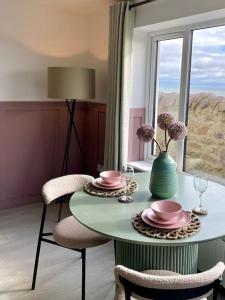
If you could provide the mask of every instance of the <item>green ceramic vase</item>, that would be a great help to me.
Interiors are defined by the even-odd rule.
[[[168,152],[160,152],[158,156],[154,161],[153,163],[150,181],[150,191],[154,197],[161,199],[168,199],[175,195],[177,191],[177,170],[176,172],[177,165],[175,161],[173,159],[169,154]]]

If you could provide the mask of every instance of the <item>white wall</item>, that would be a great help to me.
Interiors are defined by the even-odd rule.
[[[166,21],[204,13],[225,8],[225,0],[158,0],[149,4],[138,7],[136,11],[136,22],[135,27],[138,27],[147,25]]]
[[[89,62],[90,66],[96,69],[96,96],[99,102],[105,102],[107,98],[107,84],[108,62],[108,33],[109,25],[108,10],[106,10],[104,14],[96,15],[92,15],[94,16],[88,18],[89,30],[88,28],[89,33],[88,40],[88,45],[90,53]]]
[[[143,32],[139,30],[135,30],[133,38],[133,54],[132,77],[132,86],[131,101],[130,108],[136,108],[145,107],[146,91],[145,87],[146,85],[146,79],[147,63],[146,65],[147,58],[148,40],[148,36],[147,32]]]
[[[76,15],[56,6],[48,6],[45,1],[30,1],[22,0],[18,1],[10,0],[0,0],[0,91],[0,101],[29,101],[34,100],[41,101],[47,99],[46,79],[48,66],[67,66],[90,67],[96,68],[97,76],[97,101],[106,101],[106,92],[105,75],[106,63],[107,51],[105,47],[107,36],[107,12],[100,17]],[[96,45],[93,44],[95,39]]]

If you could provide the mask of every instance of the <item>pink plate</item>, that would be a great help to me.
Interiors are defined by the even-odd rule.
[[[183,211],[179,212],[177,216],[178,217],[176,217],[171,220],[164,220],[157,217],[157,216],[151,208],[149,208],[146,213],[146,215],[149,219],[155,223],[164,225],[168,225],[173,224],[183,218],[184,214],[183,216]]]
[[[120,189],[125,187],[125,184],[123,183],[118,184],[120,185],[112,186],[104,186],[100,185],[97,181],[97,179],[94,179],[92,182],[93,185],[98,188],[108,190],[113,190]]]
[[[188,224],[190,221],[191,220],[190,213],[186,211],[182,211],[183,215],[184,216],[173,224],[159,224],[152,221],[147,217],[147,211],[150,209],[145,209],[147,210],[144,210],[141,216],[142,220],[147,224],[153,227],[163,229],[177,229],[182,227]]]
[[[110,183],[106,183],[103,179],[99,177],[99,178],[96,179],[97,184],[98,184],[104,187],[113,187],[118,186],[118,183],[114,184]]]

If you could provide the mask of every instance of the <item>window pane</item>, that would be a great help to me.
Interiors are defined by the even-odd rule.
[[[190,172],[201,171],[216,176],[225,177],[225,134],[224,130],[225,120],[225,26],[220,26],[193,31],[193,42],[192,57],[191,72],[190,91],[188,113],[188,132],[186,148],[185,165],[185,170]]]
[[[158,42],[158,62],[157,71],[158,75],[157,79],[156,102],[156,106],[155,113],[156,111],[155,119],[157,122],[157,117],[159,113],[166,112],[170,112],[178,119],[179,106],[180,90],[181,68],[183,38],[172,39]],[[157,140],[160,144],[165,151],[165,135],[163,130],[159,129],[156,124],[157,135],[156,133]],[[177,143],[170,142],[169,152],[174,159],[177,159]],[[154,154],[158,154],[158,149],[155,148]]]

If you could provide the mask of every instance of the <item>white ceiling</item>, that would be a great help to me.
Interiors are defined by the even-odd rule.
[[[84,15],[88,15],[100,13],[106,11],[111,3],[116,2],[113,0],[38,0],[53,7],[58,7],[64,9],[70,10],[72,13]]]

